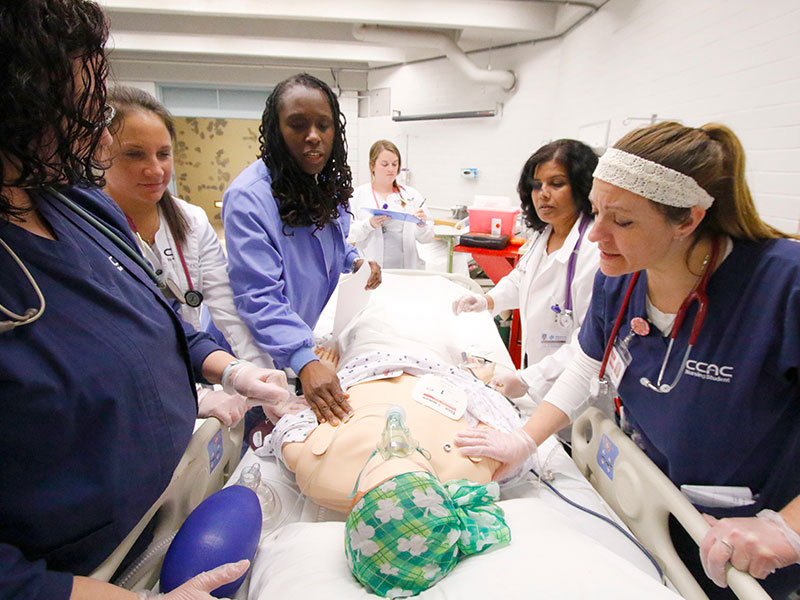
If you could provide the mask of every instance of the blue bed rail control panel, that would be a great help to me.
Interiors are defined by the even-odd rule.
[[[597,454],[597,463],[604,473],[613,481],[614,469],[614,464],[616,459],[619,454],[619,449],[609,438],[605,433],[601,438]]]
[[[213,472],[215,468],[219,463],[223,456],[223,448],[222,431],[220,428],[209,442],[207,448],[208,448],[209,462],[209,472]]]

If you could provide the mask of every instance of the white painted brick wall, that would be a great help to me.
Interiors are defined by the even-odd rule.
[[[800,216],[800,3],[795,0],[613,0],[562,40],[491,52],[492,68],[515,70],[519,76],[518,89],[511,95],[469,82],[444,59],[370,73],[369,88],[392,87],[392,107],[408,113],[490,108],[497,101],[505,102],[503,116],[495,119],[394,123],[388,118],[357,119],[357,131],[349,131],[352,165],[360,166],[361,183],[367,179],[366,152],[373,141],[383,136],[397,142],[412,173],[412,183],[437,207],[469,202],[474,194],[514,195],[522,162],[542,143],[558,137],[578,137],[582,125],[609,120],[610,143],[645,120],[623,122],[629,117],[673,118],[693,127],[709,121],[723,121],[741,137],[748,156],[748,178],[762,216],[773,225],[795,232]],[[461,179],[459,169],[468,166],[479,168],[478,181]],[[489,52],[471,56],[482,66],[489,60]],[[357,137],[359,152],[352,152]]]

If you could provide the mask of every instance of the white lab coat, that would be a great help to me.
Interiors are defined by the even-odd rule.
[[[412,213],[421,207],[424,199],[418,191],[408,186],[402,186],[402,196],[407,205],[403,208],[399,193],[391,193],[382,203],[378,195],[380,206],[376,205],[375,196],[373,196],[372,185],[368,183],[356,188],[350,202],[350,209],[353,214],[348,241],[356,246],[361,256],[368,260],[383,264],[384,250],[384,240],[381,228],[373,228],[368,221],[373,215],[362,209],[369,208],[382,208],[385,201],[389,210]],[[403,223],[402,241],[405,267],[413,269],[424,269],[424,263],[420,258],[415,244],[431,242],[434,237],[433,223],[428,220],[423,227],[408,221]]]
[[[566,281],[568,262],[579,236],[578,227],[581,219],[578,219],[559,250],[547,255],[546,251],[547,241],[552,231],[549,225],[532,239],[530,247],[512,272],[506,276],[488,293],[494,300],[494,314],[513,308],[520,308],[523,360],[527,357],[528,367],[518,373],[529,387],[528,394],[534,406],[520,406],[526,413],[539,404],[552,385],[569,363],[578,347],[577,336],[591,300],[594,277],[599,265],[599,251],[596,244],[587,240],[588,228],[584,236],[579,251],[572,285],[573,325],[567,329],[556,323],[551,306],[557,304],[563,308],[566,295]]]
[[[175,198],[178,207],[184,215],[189,227],[186,240],[181,246],[194,289],[203,293],[203,304],[198,307],[191,307],[185,304],[180,305],[180,316],[197,330],[201,329],[201,307],[205,305],[215,325],[230,344],[235,355],[265,367],[272,367],[272,359],[258,347],[249,330],[239,317],[235,307],[227,273],[227,261],[217,236],[211,225],[205,212],[201,207],[190,204],[181,199]],[[160,224],[152,250],[155,256],[154,267],[161,270],[162,278],[173,280],[182,291],[188,291],[189,285],[173,237],[163,214],[159,208]]]

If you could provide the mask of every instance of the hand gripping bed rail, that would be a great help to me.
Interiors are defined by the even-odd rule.
[[[244,420],[232,428],[225,427],[214,417],[205,420],[194,433],[185,452],[178,465],[167,488],[115,550],[89,577],[109,582],[124,558],[149,523],[155,518],[155,527],[152,541],[142,555],[146,560],[136,569],[127,568],[126,573],[136,575],[127,577],[123,587],[134,590],[151,589],[158,579],[165,549],[166,540],[175,534],[187,516],[208,496],[222,487],[236,467],[240,459],[244,427]]]
[[[666,575],[682,596],[688,600],[708,600],[702,589],[678,556],[671,541],[668,528],[668,516],[673,514],[699,546],[709,527],[700,513],[648,457],[607,417],[599,409],[591,407],[575,420],[572,429],[572,457],[583,474],[637,537],[655,556],[664,569]],[[729,587],[740,600],[767,600],[770,598],[756,580],[748,574],[737,570],[729,564],[726,571]]]

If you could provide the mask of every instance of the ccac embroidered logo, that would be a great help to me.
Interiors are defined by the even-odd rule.
[[[723,383],[731,383],[734,373],[734,366],[720,366],[713,363],[704,362],[690,359],[687,362],[685,373],[691,376],[711,381]]]

